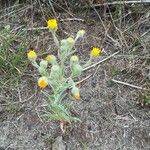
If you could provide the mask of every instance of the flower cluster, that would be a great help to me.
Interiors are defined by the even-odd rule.
[[[70,107],[70,102],[71,102],[66,96],[66,90],[71,88],[71,92],[74,99],[79,100],[81,99],[80,95],[80,91],[76,84],[73,79],[78,79],[78,78],[81,74],[85,66],[89,65],[91,64],[93,59],[101,55],[101,49],[97,47],[93,47],[91,50],[89,59],[85,65],[81,64],[78,56],[73,54],[76,50],[74,48],[75,43],[79,38],[83,38],[85,31],[83,30],[78,31],[75,38],[71,37],[66,38],[59,41],[56,34],[58,28],[58,24],[56,19],[49,19],[47,22],[47,26],[50,32],[51,32],[55,43],[58,47],[58,55],[57,57],[51,54],[50,54],[45,57],[46,58],[41,60],[39,64],[37,62],[37,55],[34,50],[30,50],[27,54],[27,56],[30,61],[37,69],[41,77],[38,80],[38,85],[43,92],[48,98],[48,104],[50,109],[48,115],[48,117],[54,120],[60,120],[58,121],[68,122],[80,120],[77,118],[72,116],[69,109]],[[70,76],[66,77],[65,72],[66,62],[69,56],[70,60],[70,69],[71,71]],[[49,95],[49,94],[43,91],[47,86],[51,87],[53,91],[53,95]],[[49,68],[48,66],[49,64],[50,66]],[[50,67],[50,71],[49,70]]]

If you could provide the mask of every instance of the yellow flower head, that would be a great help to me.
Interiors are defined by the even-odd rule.
[[[44,77],[40,77],[38,81],[38,86],[42,89],[44,89],[48,84],[48,82],[46,78]]]
[[[30,50],[27,54],[29,60],[34,61],[36,60],[37,56],[35,52],[33,51],[35,50]]]
[[[91,55],[93,58],[98,57],[101,53],[101,49],[97,47],[93,47],[91,51]]]
[[[47,26],[50,30],[55,32],[56,30],[57,32],[58,27],[57,20],[55,19],[49,19],[47,22]]]
[[[73,96],[76,100],[80,100],[80,93],[78,88],[74,86],[71,91],[73,95]]]
[[[56,57],[53,55],[47,55],[45,59],[47,62],[51,64],[55,64],[56,62]]]

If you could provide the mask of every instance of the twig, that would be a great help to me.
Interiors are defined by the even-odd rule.
[[[100,22],[101,22],[105,32],[105,36],[112,40],[115,44],[115,46],[118,46],[121,50],[122,46],[123,45],[119,45],[121,44],[115,39],[111,37],[108,33],[109,28],[108,30],[106,27],[106,25],[105,25],[103,20],[96,8],[93,6],[91,6],[95,12],[98,16],[100,20]]]
[[[91,74],[81,80],[77,82],[76,81],[76,85],[77,85],[88,79],[93,75]]]
[[[78,18],[68,18],[66,19],[62,19],[60,20],[61,22],[66,21],[79,21],[84,22],[85,20]]]
[[[133,88],[139,89],[142,90],[149,90],[135,85],[134,85],[124,82],[113,79],[111,79],[113,82],[121,84],[132,87]]]
[[[133,4],[146,3],[150,3],[150,1],[148,0],[135,0],[137,1],[133,0],[135,1],[117,1],[105,3],[99,4],[91,4],[90,6],[93,7],[98,7],[103,6],[112,5],[125,4]],[[90,7],[88,6],[83,7],[85,8]]]
[[[44,122],[40,116],[39,112],[38,111],[36,106],[35,111],[36,109],[36,113],[42,123],[44,124]]]
[[[146,34],[150,32],[150,30],[148,30],[148,31],[142,34],[141,37],[145,36]]]
[[[33,30],[31,31],[36,30],[47,30],[49,28],[45,27],[38,27],[34,28],[22,29],[24,31],[30,31]]]
[[[90,69],[98,65],[103,62],[104,62],[114,56],[118,54],[120,51],[118,51],[116,52],[104,59],[94,64],[83,69],[83,71],[85,71]]]
[[[25,101],[20,101],[20,100],[16,102],[10,104],[15,105],[20,103],[24,103],[27,102],[36,95],[34,94],[32,95],[27,99],[23,100]],[[6,104],[0,104],[3,106],[8,106],[9,104],[10,103]]]
[[[22,102],[20,90],[18,85],[18,89],[17,87],[18,91],[19,102]]]

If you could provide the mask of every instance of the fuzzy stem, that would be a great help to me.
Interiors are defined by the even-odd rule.
[[[52,32],[52,35],[55,43],[58,49],[58,57],[60,57],[60,55],[59,48],[60,48],[59,45],[60,47],[59,41],[56,35],[56,32]]]
[[[56,32],[52,32],[52,35],[55,43],[58,48],[59,48],[59,41],[56,35]]]
[[[36,61],[33,61],[32,64],[34,67],[39,68],[39,66]]]

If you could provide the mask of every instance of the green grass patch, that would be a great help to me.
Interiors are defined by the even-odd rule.
[[[9,25],[6,26],[1,28],[0,31],[0,74],[3,78],[3,81],[9,81],[10,78],[22,75],[26,69],[27,60],[26,55],[27,39],[27,35],[26,31],[22,31],[21,29],[17,30],[15,30],[11,29]]]

